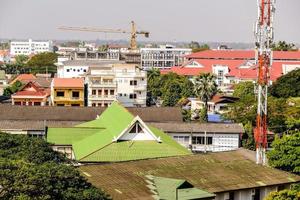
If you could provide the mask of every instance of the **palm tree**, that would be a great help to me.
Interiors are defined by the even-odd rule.
[[[201,74],[194,79],[194,86],[195,94],[200,100],[204,102],[204,113],[203,120],[207,122],[208,121],[208,117],[207,113],[208,109],[208,101],[217,93],[217,89],[216,78],[213,74],[208,73],[205,73]]]

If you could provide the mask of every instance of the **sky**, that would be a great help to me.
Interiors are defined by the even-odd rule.
[[[108,28],[130,30],[130,21],[133,20],[137,23],[139,29],[145,30],[150,32],[150,38],[146,39],[139,35],[139,40],[179,42],[180,41],[219,42],[254,42],[253,27],[257,17],[257,0],[141,0],[0,0],[0,38],[15,39],[67,39],[92,40],[97,39],[106,40],[127,39],[129,35],[121,34],[113,34],[82,32],[64,31],[58,30],[57,27],[62,26],[74,26]],[[277,0],[276,7],[277,7],[274,26],[275,26],[275,41],[284,40],[295,43],[300,43],[300,0]]]

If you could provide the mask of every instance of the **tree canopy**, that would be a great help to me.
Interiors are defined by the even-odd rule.
[[[5,96],[10,96],[15,93],[19,91],[22,87],[23,86],[22,82],[18,81],[17,80],[14,84],[13,82],[13,85],[9,86],[4,89],[3,94]]]
[[[109,197],[86,181],[80,174],[68,161],[62,154],[53,151],[43,139],[35,138],[30,138],[25,135],[13,135],[0,132],[0,199],[14,200],[18,199],[23,200],[32,199],[41,200],[60,199],[65,200],[69,199],[80,200],[91,200],[109,199]]]
[[[275,51],[296,51],[297,49],[295,45],[296,44],[290,43],[285,42],[287,41],[280,41],[277,43],[275,43],[271,45],[272,50]]]
[[[54,73],[56,72],[56,68],[55,64],[57,61],[57,55],[56,53],[48,52],[45,52],[34,55],[29,61],[28,61],[26,66],[30,68],[32,73],[46,73],[46,72],[50,73]]]
[[[193,53],[200,52],[200,51],[209,50],[210,48],[211,47],[207,44],[200,45],[199,43],[195,41],[190,41],[192,42],[188,45],[189,47],[190,48],[191,48]]]
[[[272,96],[279,97],[287,98],[290,97],[300,97],[300,69],[298,69],[290,72],[285,75],[281,76],[270,88],[270,92]]]
[[[270,166],[286,171],[294,173],[298,175],[300,175],[300,150],[299,146],[300,142],[300,132],[299,130],[297,131],[292,131],[288,133],[290,134],[284,134],[282,138],[276,137],[273,143],[272,144],[272,150],[267,153],[268,161],[270,165]]]
[[[187,77],[178,75],[174,73],[170,73],[163,75],[160,74],[159,70],[155,69],[151,69],[153,70],[148,71],[147,78],[148,76],[148,80],[147,89],[148,95],[147,100],[148,98],[147,105],[151,105],[159,99],[162,99],[163,103],[163,106],[175,106],[181,98],[185,98],[189,97],[193,95],[193,84]]]
[[[208,107],[208,101],[216,94],[218,90],[217,91],[216,77],[212,74],[208,73],[205,73],[201,74],[194,79],[194,91],[196,96],[204,102],[204,108],[202,120],[206,122],[208,121],[208,113],[207,115]]]

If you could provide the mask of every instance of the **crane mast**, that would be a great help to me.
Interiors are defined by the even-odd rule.
[[[257,83],[258,87],[257,94],[257,108],[256,127],[254,131],[254,135],[256,144],[256,160],[257,164],[265,165],[266,163],[267,134],[267,102],[269,79],[269,73],[272,63],[272,54],[271,45],[273,42],[274,37],[273,30],[273,22],[275,11],[275,0],[257,0],[258,6],[258,19],[256,23],[255,31],[256,43],[256,64],[258,67],[258,76]]]

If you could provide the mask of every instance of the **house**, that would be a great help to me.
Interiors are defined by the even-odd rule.
[[[175,199],[173,198],[165,198],[165,195],[172,196],[180,195],[182,191],[174,189],[184,181],[192,185],[189,187],[183,187],[183,189],[188,189],[197,188],[197,193],[201,190],[207,195],[208,193],[217,195],[212,199],[219,200],[226,200],[230,199],[239,200],[263,200],[271,191],[279,191],[290,187],[292,184],[300,182],[299,176],[266,166],[258,165],[255,162],[255,152],[242,149],[234,151],[169,157],[117,163],[84,165],[79,168],[82,174],[95,186],[102,189],[114,199],[118,200],[137,199]],[[192,198],[177,198],[180,199],[194,199]],[[170,186],[171,182],[176,185]]]
[[[175,122],[177,123],[169,122],[157,122],[155,123],[149,123],[153,126],[163,131],[172,137],[173,139],[186,148],[191,150],[194,152],[214,152],[229,151],[236,150],[241,147],[241,137],[245,132],[242,124],[230,123],[191,123]]]
[[[7,80],[6,75],[4,70],[0,70],[0,96],[2,96],[5,88],[6,88],[8,83],[7,84]]]
[[[232,92],[231,86],[236,83],[243,81],[256,81],[257,77],[257,68],[255,62],[255,50],[208,50],[204,51],[195,53],[185,56],[188,61],[180,66],[176,66],[169,68],[171,69],[162,70],[161,73],[164,74],[172,72],[181,75],[187,76],[190,78],[197,76],[201,73],[212,73],[216,75],[217,79],[216,81],[218,85],[223,91],[227,91]],[[273,54],[273,62],[272,66],[270,70],[270,78],[271,82],[273,82],[283,75],[295,69],[300,68],[300,51],[290,52],[275,51]]]
[[[11,96],[12,101],[12,105],[31,106],[42,106],[49,105],[50,101],[50,88],[46,89],[43,88],[39,86],[37,82],[31,81],[27,82],[29,83],[24,84],[20,90]]]
[[[115,101],[111,106],[106,109],[98,119],[77,125],[70,128],[48,128],[46,135],[47,141],[53,144],[53,149],[66,154],[70,158],[82,163],[107,162],[117,162],[135,160],[174,156],[192,154],[187,149],[183,147],[162,131],[152,126],[147,125],[138,115],[133,115],[125,108]]]
[[[228,109],[228,105],[236,102],[239,98],[234,97],[230,96],[220,95],[216,95],[209,101],[208,102],[208,114],[221,114],[225,113]],[[203,109],[205,103],[198,98],[190,98],[191,106],[191,111],[199,110]]]
[[[20,106],[4,105],[0,105],[0,131],[16,134],[26,134],[31,137],[44,137],[47,127],[53,128],[54,127],[71,127],[96,119],[107,109],[103,107],[73,107],[27,106]],[[147,123],[162,122],[183,122],[180,107],[147,107],[145,108],[127,108],[132,114],[140,116],[143,121]]]
[[[84,106],[84,80],[80,78],[54,78],[51,83],[51,104],[54,106]]]

